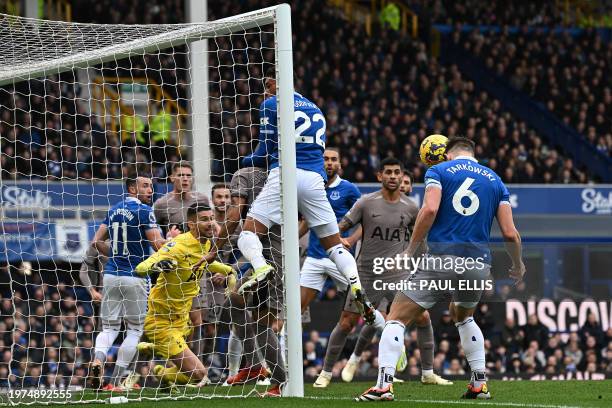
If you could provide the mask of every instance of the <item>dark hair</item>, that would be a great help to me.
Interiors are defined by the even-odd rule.
[[[211,211],[211,207],[207,204],[202,202],[197,202],[193,204],[187,209],[187,217],[191,219],[195,217],[199,212],[206,211]]]
[[[218,189],[226,189],[229,187],[225,184],[223,183],[219,183],[214,185],[213,186],[211,190],[211,196],[214,196],[215,191]]]
[[[272,67],[267,68],[264,73],[264,78],[268,78],[276,80],[276,70],[275,66],[270,66]]]
[[[475,145],[474,141],[466,137],[451,137],[448,141],[446,147],[446,151],[447,153],[456,148],[474,153],[475,149]]]
[[[138,178],[142,177],[145,178],[151,178],[150,174],[144,173],[146,174],[132,174],[128,176],[125,180],[125,183],[126,191],[129,192],[130,187],[136,187]]]
[[[273,65],[264,70],[264,80],[267,78],[275,80],[277,79],[276,74],[276,67]],[[294,81],[294,83],[297,78],[297,73],[294,68],[293,75]]]
[[[403,170],[403,166],[401,161],[396,158],[392,157],[387,157],[381,161],[379,167],[379,171],[383,171],[385,166],[393,166],[397,165],[398,166]]]
[[[172,169],[172,173],[174,173],[180,168],[185,167],[191,169],[193,173],[193,168],[192,164],[186,161],[180,161],[173,164]]]
[[[338,153],[339,156],[341,156],[340,149],[336,147],[331,147],[327,146],[326,145],[325,150],[328,150]]]
[[[409,171],[408,170],[404,170],[403,173],[404,175],[409,177],[411,185],[413,182],[414,178],[413,174]]]
[[[125,181],[126,191],[130,192],[129,191],[130,187],[136,187],[137,183],[137,178],[132,176],[131,176],[127,178],[126,179]]]

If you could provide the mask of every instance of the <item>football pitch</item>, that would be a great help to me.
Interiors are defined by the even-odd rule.
[[[612,379],[603,381],[490,381],[489,384],[493,399],[486,401],[463,400],[459,398],[466,386],[466,382],[456,382],[451,386],[426,386],[416,382],[408,382],[394,385],[396,401],[390,405],[417,407],[481,406],[500,407],[533,407],[538,408],[575,407],[612,407]],[[310,383],[305,385],[305,398],[260,398],[253,387],[236,387],[229,389],[218,387],[208,387],[198,390],[181,388],[179,395],[171,396],[152,389],[140,391],[137,395],[131,394],[129,399],[141,397],[140,402],[131,402],[122,405],[129,408],[136,407],[175,408],[208,406],[235,408],[241,405],[255,408],[286,407],[294,408],[307,407],[346,407],[358,405],[376,405],[376,403],[356,402],[352,399],[373,383],[332,383],[328,389],[314,389]],[[109,398],[110,394],[101,392],[96,396],[92,391],[86,391],[75,398],[83,401]],[[246,398],[239,396],[250,392],[251,396]],[[257,391],[264,391],[265,387],[257,387]],[[203,399],[200,397],[209,397],[214,395],[213,399]],[[87,406],[98,406],[98,404],[87,404]],[[200,398],[195,397],[199,392]],[[159,400],[153,401],[156,396]]]

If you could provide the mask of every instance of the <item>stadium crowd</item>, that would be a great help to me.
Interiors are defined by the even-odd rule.
[[[595,30],[585,30],[581,35],[573,36],[566,32],[562,34],[547,33],[542,31],[524,31],[511,35],[507,31],[482,33],[473,31],[459,40],[469,52],[482,59],[486,66],[497,74],[506,78],[513,87],[526,93],[534,99],[546,105],[549,111],[553,112],[567,125],[575,129],[600,151],[608,156],[612,155],[612,78],[606,74],[612,71],[612,42],[604,42]]]
[[[475,317],[484,334],[487,366],[489,373],[493,375],[518,376],[524,375],[545,374],[549,376],[574,374],[578,372],[599,373],[612,373],[612,328],[604,332],[592,313],[588,319],[579,331],[570,334],[550,333],[546,326],[539,322],[536,315],[529,316],[527,324],[519,327],[513,319],[508,319],[502,324],[496,323],[487,303],[481,303]],[[459,341],[459,335],[448,311],[444,311],[436,323],[434,316],[435,349],[434,370],[444,376],[463,375],[469,372],[469,367]],[[314,377],[320,372],[328,339],[316,331],[311,331],[303,345],[305,375]],[[416,330],[408,331],[404,339],[409,359],[405,374],[413,378],[420,376],[420,356],[416,340]],[[378,337],[362,354],[357,376],[372,377],[378,373]],[[340,360],[334,365],[333,376],[338,378],[352,352],[359,333],[358,327],[349,338]]]
[[[385,156],[398,157],[421,181],[424,168],[418,159],[418,143],[430,133],[463,134],[473,138],[479,146],[477,157],[500,174],[506,183],[540,182],[549,183],[589,182],[590,178],[585,169],[576,166],[569,156],[503,109],[501,103],[484,92],[477,91],[474,83],[464,78],[456,66],[443,66],[429,54],[424,42],[383,29],[369,38],[361,26],[347,23],[336,9],[305,1],[294,6],[296,88],[313,99],[327,115],[328,144],[342,149],[347,178],[357,182],[374,181],[374,169]],[[17,87],[15,95],[4,87],[0,92],[0,102],[7,107],[1,119],[2,149],[2,178],[97,179],[118,179],[126,169],[125,163],[150,163],[153,158],[146,142],[132,148],[121,144],[120,136],[88,116],[74,99],[81,89],[71,72],[47,81],[33,80]],[[261,99],[261,63],[273,61],[273,51],[257,52],[258,42],[230,36],[215,40],[217,59],[211,72],[211,139],[214,157],[213,172],[217,177],[233,173],[238,165],[238,157],[249,152],[258,119],[257,107]],[[152,2],[122,2],[118,8],[105,7],[102,1],[74,16],[77,20],[110,23],[126,22],[121,18],[128,16],[130,22],[174,23],[185,19],[181,11],[159,1]],[[184,104],[187,93],[185,69],[155,69],[156,64],[164,68],[181,66],[184,52],[177,49],[176,59],[165,53],[158,58],[132,59],[134,68],[147,68],[147,75],[161,75],[168,92]],[[598,129],[610,121],[599,106],[605,104],[606,90],[592,97],[601,103],[587,104],[586,108],[569,117],[570,122],[588,133],[595,128],[595,142],[610,149],[608,137]],[[216,2],[210,5],[210,19],[255,9],[268,3],[256,0],[239,2]],[[239,75],[235,86],[221,80],[227,78],[221,62],[231,58]],[[555,87],[540,87],[537,98],[553,99],[553,108],[564,109],[554,96]],[[152,167],[155,176],[163,180],[168,173],[166,164],[158,161]],[[179,160],[180,151],[166,151],[166,162]],[[243,49],[249,45],[249,64],[245,64]],[[348,39],[333,46],[329,38]],[[238,105],[226,106],[229,101],[235,101]],[[319,30],[309,29],[315,23]]]
[[[485,2],[476,0],[455,1],[451,0],[405,0],[404,3],[417,13],[421,19],[426,19],[429,23],[438,24],[454,25],[459,24],[499,26],[507,25],[512,26],[552,27],[567,26],[588,26],[595,21],[609,23],[612,12],[612,4],[608,1],[599,1],[578,3],[569,8],[559,7],[559,3],[550,1],[532,2],[508,2],[501,0],[494,0]],[[579,6],[588,6],[582,11]],[[604,19],[597,19],[603,16],[607,17]]]
[[[510,3],[498,0],[484,2],[476,0],[470,0],[458,2],[450,0],[437,0],[433,1],[421,0],[407,0],[407,4],[410,8],[418,13],[420,17],[429,19],[432,23],[452,25],[459,24],[481,25],[542,26],[557,26],[563,23],[563,15],[554,2],[514,2]]]

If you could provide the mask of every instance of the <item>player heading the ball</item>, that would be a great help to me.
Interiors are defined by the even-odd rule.
[[[299,211],[305,219],[309,227],[319,238],[321,245],[328,256],[349,282],[352,296],[363,306],[367,303],[359,278],[355,258],[342,244],[336,217],[326,195],[325,184],[327,177],[324,167],[323,155],[326,139],[326,120],[318,106],[295,91],[294,96],[296,146],[297,198]],[[281,223],[281,192],[278,156],[277,104],[275,70],[270,68],[265,74],[265,86],[266,98],[260,106],[260,120],[259,143],[255,151],[242,159],[242,166],[265,167],[266,161],[271,169],[264,187],[250,209],[242,231],[238,240],[238,246],[245,258],[253,265],[254,271],[251,277],[239,289],[239,294],[264,280],[273,269],[266,261],[262,253],[262,244],[258,236],[266,234],[271,226]],[[373,310],[365,306],[363,310],[367,320],[373,319]]]

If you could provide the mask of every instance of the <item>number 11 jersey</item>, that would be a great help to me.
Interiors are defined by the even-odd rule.
[[[151,254],[151,247],[146,235],[146,231],[152,228],[158,228],[152,208],[133,197],[129,197],[113,206],[108,212],[107,216],[103,223],[107,225],[110,238],[110,254],[103,273],[119,276],[137,276],[134,271],[137,265],[146,259]]]

